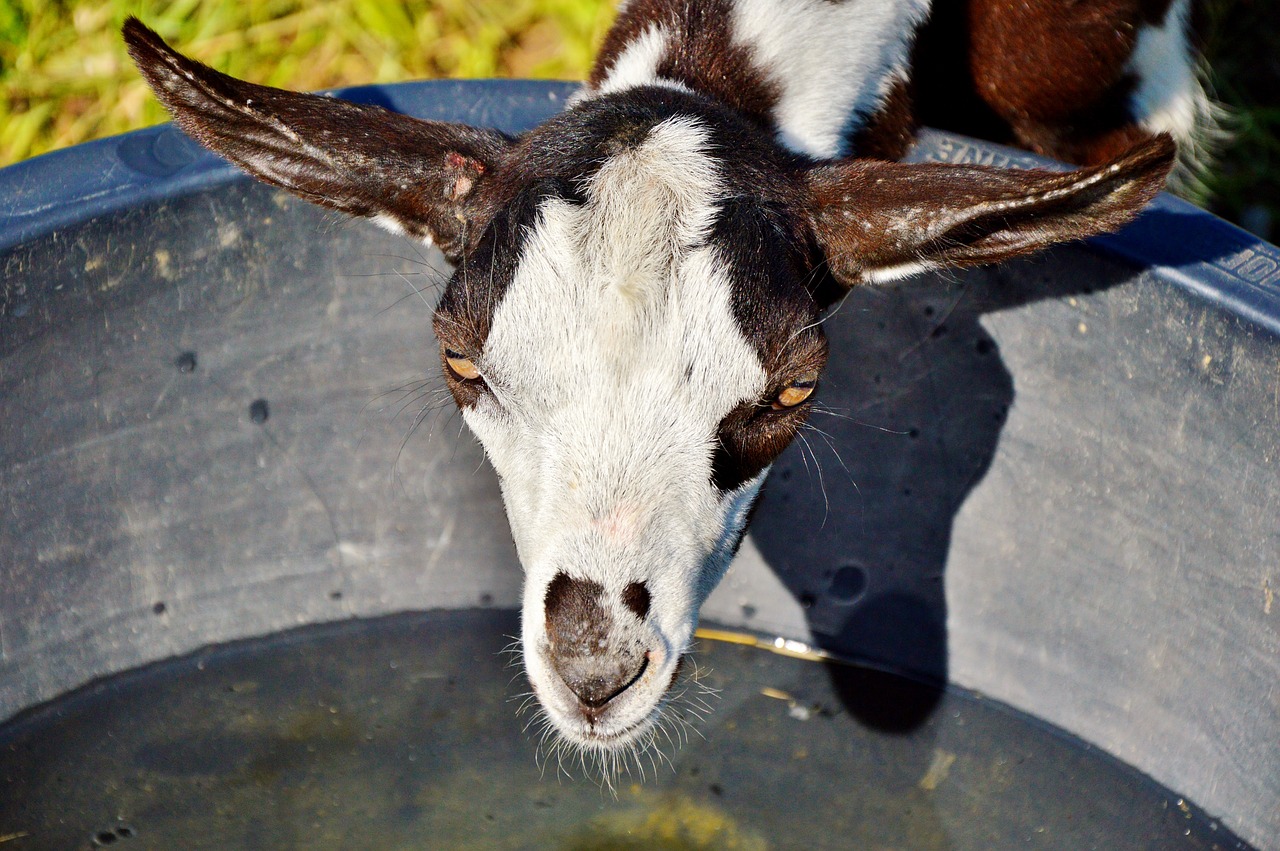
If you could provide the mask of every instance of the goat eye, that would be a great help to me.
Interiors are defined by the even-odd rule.
[[[471,360],[462,354],[449,349],[445,349],[445,359],[448,366],[459,378],[466,380],[473,380],[480,377],[479,371]]]
[[[776,410],[780,410],[797,406],[810,397],[817,387],[818,373],[814,371],[802,375],[779,393],[771,406]]]

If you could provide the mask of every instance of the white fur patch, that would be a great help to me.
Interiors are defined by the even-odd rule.
[[[463,413],[499,474],[515,541],[526,572],[523,637],[527,670],[541,701],[560,732],[581,744],[600,744],[645,728],[691,638],[698,607],[712,586],[704,577],[723,571],[726,527],[744,522],[743,492],[722,497],[710,480],[710,461],[719,422],[735,405],[763,394],[767,378],[754,349],[742,334],[733,315],[731,283],[714,247],[704,243],[718,202],[718,164],[704,153],[708,134],[693,118],[677,117],[658,124],[640,146],[611,158],[587,185],[585,205],[550,200],[527,238],[515,275],[494,315],[488,340],[476,362],[494,392]],[[651,595],[649,665],[642,679],[609,703],[608,715],[589,728],[545,657],[543,598],[551,578],[560,573],[596,581],[622,617],[620,593],[631,582],[645,582]]]
[[[1127,69],[1138,81],[1131,97],[1131,109],[1138,122],[1150,132],[1170,132],[1179,147],[1179,163],[1173,181],[1187,183],[1203,168],[1203,161],[1221,139],[1219,108],[1209,98],[1202,84],[1187,37],[1190,0],[1174,0],[1160,26],[1145,26],[1140,29]]]
[[[794,151],[825,159],[845,154],[845,137],[852,115],[872,115],[907,67],[915,27],[929,14],[930,0],[736,0],[733,11],[734,40],[750,47],[760,69],[782,92],[774,113],[779,129],[779,141]]]
[[[1138,83],[1132,95],[1133,110],[1143,125],[1154,132],[1170,132],[1177,139],[1186,138],[1194,128],[1198,109],[1196,101],[1204,96],[1196,79],[1184,30],[1190,0],[1175,0],[1161,26],[1145,26],[1140,29],[1128,69],[1137,76]]]
[[[665,56],[669,45],[669,34],[661,26],[653,24],[627,46],[611,65],[607,75],[596,88],[583,87],[570,100],[569,105],[573,106],[585,99],[637,87],[654,85],[688,91],[687,87],[681,83],[658,76],[658,68]]]
[[[903,280],[939,268],[938,263],[921,260],[901,263],[896,265],[869,269],[864,272],[865,278],[865,283],[876,285],[888,284]]]

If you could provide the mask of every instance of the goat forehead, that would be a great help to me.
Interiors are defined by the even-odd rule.
[[[514,274],[496,310],[481,359],[497,395],[509,394],[521,409],[539,414],[565,405],[611,407],[619,419],[638,420],[637,406],[680,408],[709,428],[734,404],[763,391],[764,375],[759,358],[734,320],[732,281],[718,247],[709,238],[722,193],[719,162],[707,153],[708,133],[695,119],[679,116],[656,125],[641,143],[614,155],[586,182],[584,202],[548,199],[524,240]]]

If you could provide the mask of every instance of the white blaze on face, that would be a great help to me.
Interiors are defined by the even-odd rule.
[[[711,459],[719,422],[735,405],[763,394],[766,376],[758,357],[734,320],[730,279],[706,238],[716,213],[718,165],[704,153],[708,135],[693,118],[672,118],[656,126],[641,144],[610,159],[588,183],[585,205],[555,199],[545,203],[491,324],[489,337],[477,362],[492,392],[463,413],[499,473],[515,541],[526,572],[523,637],[529,677],[558,729],[583,744],[621,736],[653,714],[688,643],[706,583],[699,580],[704,564],[723,543],[727,520],[742,526],[742,492],[722,496],[711,482]],[[603,586],[602,604],[651,652],[645,675],[592,726],[575,714],[573,700],[541,654],[546,640],[542,601],[549,583],[559,572]],[[643,625],[627,620],[619,596],[628,583],[644,582],[653,601]]]

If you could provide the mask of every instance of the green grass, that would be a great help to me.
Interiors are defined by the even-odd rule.
[[[275,86],[307,90],[357,84],[440,77],[526,77],[576,79],[586,74],[594,48],[612,20],[612,6],[600,0],[435,0],[401,3],[378,0],[337,0],[319,3],[296,0],[178,0],[171,2],[112,0],[81,2],[69,0],[0,0],[0,164],[7,164],[50,150],[168,120],[128,60],[118,32],[127,14],[136,15],[187,54],[232,75]]]
[[[176,0],[170,4],[151,0],[0,0],[0,164],[11,163],[53,149],[167,120],[130,64],[118,34],[126,15],[135,14],[190,55],[230,74],[270,85],[306,90],[367,83],[439,77],[488,77],[581,78],[613,15],[613,0],[339,0],[305,3],[300,0]],[[1211,64],[1213,88],[1230,109],[1233,137],[1208,180],[1209,197],[1197,199],[1231,220],[1269,218],[1280,226],[1280,50],[1280,11],[1273,0],[1205,0],[1205,51]]]

